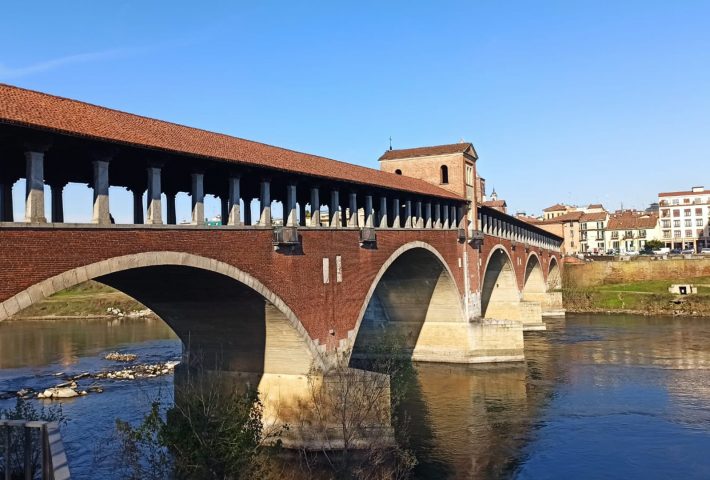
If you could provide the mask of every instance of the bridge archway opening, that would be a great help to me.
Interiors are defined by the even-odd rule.
[[[506,251],[501,247],[496,247],[490,255],[485,270],[481,291],[481,315],[485,318],[502,319],[511,318],[510,312],[515,309],[520,302],[520,296],[515,272],[512,260]]]
[[[540,295],[541,296],[546,293],[547,288],[541,264],[538,256],[534,254],[531,254],[528,259],[525,270],[523,290],[523,300],[537,301],[541,301]]]
[[[289,308],[277,297],[256,280],[230,266],[196,256],[171,252],[151,252],[112,259],[69,271],[40,283],[6,301],[13,302],[18,297],[33,299],[25,308],[38,302],[41,298],[36,292],[57,293],[88,279],[107,285],[129,296],[149,308],[169,326],[182,342],[184,359],[188,364],[201,367],[208,371],[226,371],[247,374],[251,382],[268,373],[302,375],[308,373],[312,367],[321,365],[321,360],[314,344]]]
[[[367,306],[362,317],[352,349],[350,360],[351,366],[363,367],[369,357],[380,354],[389,355],[393,354],[407,356],[416,358],[416,351],[422,348],[420,335],[425,324],[432,322],[464,322],[459,292],[449,270],[439,256],[427,248],[415,247],[394,255],[385,265],[375,281],[376,285],[369,296]]]
[[[561,271],[557,259],[553,256],[550,261],[547,279],[546,285],[547,287],[547,291],[554,291],[558,290],[562,288],[562,282]]]

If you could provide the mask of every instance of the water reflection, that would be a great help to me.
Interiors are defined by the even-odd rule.
[[[64,366],[74,365],[81,356],[91,355],[103,350],[120,345],[137,343],[149,340],[168,339],[176,339],[175,333],[159,318],[126,318],[114,319],[92,318],[60,318],[62,319],[20,320],[10,320],[0,323],[0,369],[41,366],[54,363]]]
[[[653,318],[630,316],[575,316],[548,322],[548,331],[526,334],[526,362],[513,366],[470,366],[417,363],[418,376],[404,405],[410,420],[410,442],[420,462],[414,476],[421,479],[574,478],[710,478],[710,323],[710,319]],[[104,362],[94,356],[109,349],[131,350],[146,359],[167,360],[179,356],[180,342],[162,321],[137,319],[107,320],[17,320],[0,324],[0,383],[15,388],[48,381],[37,376],[71,363],[73,371],[102,368]],[[109,435],[116,417],[137,421],[150,404],[146,399],[159,390],[172,391],[172,378],[166,377],[153,383],[115,382],[100,395],[81,398],[64,406],[70,421],[64,433],[75,477],[88,479],[97,466],[92,463],[92,445],[97,441],[85,438],[88,431]],[[111,478],[111,469],[105,468],[101,478]]]

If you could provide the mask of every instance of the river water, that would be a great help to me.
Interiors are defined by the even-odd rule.
[[[532,479],[661,478],[710,479],[710,319],[590,315],[569,315],[564,319],[548,319],[548,331],[526,334],[526,363],[494,366],[418,365],[417,393],[407,406],[411,416],[412,443],[420,462],[415,478]],[[137,353],[143,363],[179,359],[181,347],[171,330],[159,320],[140,319],[108,320],[68,320],[8,321],[0,324],[0,392],[28,387],[39,389],[55,384],[57,372],[76,373],[121,367],[102,358],[106,352],[115,350]],[[155,398],[171,401],[172,375],[137,381],[101,380],[105,392],[60,402],[67,421],[62,433],[74,478],[117,478],[112,463],[116,443],[114,424],[116,418],[138,422]],[[0,408],[12,407],[14,399],[0,400]]]

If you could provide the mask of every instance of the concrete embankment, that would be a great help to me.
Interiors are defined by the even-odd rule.
[[[710,259],[671,259],[639,258],[631,261],[609,261],[589,262],[578,265],[568,265],[565,269],[563,281],[563,298],[565,309],[569,312],[585,312],[634,313],[649,315],[669,315],[710,316]],[[668,287],[672,284],[692,284],[698,286],[698,293],[694,295],[675,295],[668,292]]]

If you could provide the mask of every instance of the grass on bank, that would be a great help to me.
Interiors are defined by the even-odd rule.
[[[710,277],[682,278],[674,280],[657,280],[605,285],[577,289],[571,288],[563,290],[563,297],[566,309],[570,311],[612,311],[616,310],[633,311],[649,314],[671,314],[710,315]],[[668,292],[668,288],[673,284],[691,284],[698,287],[698,294],[680,297]]]
[[[95,281],[87,281],[59,292],[17,313],[13,318],[64,317],[87,317],[106,316],[108,308],[117,308],[123,312],[143,310],[147,308],[137,301],[119,291]]]

